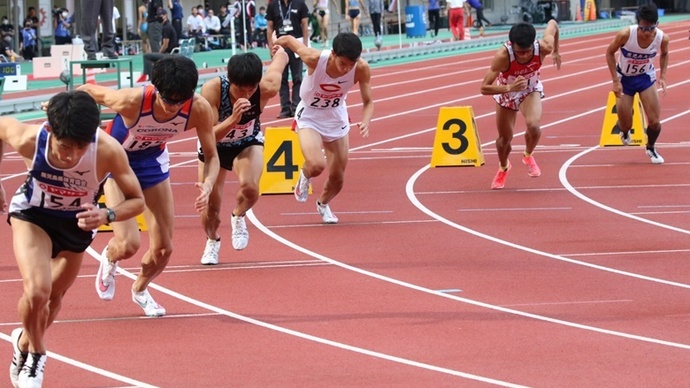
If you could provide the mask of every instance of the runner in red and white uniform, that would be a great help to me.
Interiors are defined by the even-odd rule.
[[[559,37],[558,23],[554,20],[550,20],[541,39],[536,40],[536,31],[532,25],[527,23],[519,23],[513,26],[509,33],[509,41],[500,48],[493,58],[490,68],[484,78],[480,92],[485,95],[493,95],[496,102],[496,122],[498,133],[496,144],[499,161],[499,169],[491,185],[491,189],[503,189],[511,165],[508,158],[512,148],[511,144],[517,112],[521,112],[525,119],[526,125],[525,139],[526,143],[525,150],[522,160],[527,167],[528,176],[539,177],[541,172],[532,154],[541,136],[540,123],[542,108],[543,89],[539,78],[541,66],[546,55],[551,54],[555,64],[560,70]]]

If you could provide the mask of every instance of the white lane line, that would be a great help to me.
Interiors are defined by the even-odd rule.
[[[151,288],[192,305],[247,323],[285,334],[341,349],[389,361],[423,369],[496,385],[507,387],[522,387],[521,385],[468,373],[419,362],[371,350],[350,345],[308,334],[238,314],[198,300],[174,291],[154,283],[150,283],[149,288]],[[86,252],[96,260],[99,260],[100,256],[92,247],[88,247]],[[118,268],[118,272],[131,279],[136,279],[136,275]],[[251,210],[246,214],[253,218]]]

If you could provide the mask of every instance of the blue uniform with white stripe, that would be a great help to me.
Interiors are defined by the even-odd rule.
[[[656,34],[652,42],[645,48],[640,47],[638,41],[638,25],[632,25],[630,28],[630,35],[628,40],[621,48],[616,69],[622,84],[624,94],[633,96],[637,93],[641,92],[654,85],[656,81],[656,73],[654,65],[654,58],[658,53],[664,34],[659,28],[655,28]]]

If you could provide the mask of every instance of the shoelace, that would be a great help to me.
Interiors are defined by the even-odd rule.
[[[39,370],[42,372],[43,370],[44,363],[40,361],[44,358],[39,355],[36,358],[35,354],[32,358],[33,363],[32,361],[29,365],[29,363],[25,363],[22,369],[26,369],[29,377],[36,377]]]

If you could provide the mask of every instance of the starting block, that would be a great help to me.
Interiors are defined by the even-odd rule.
[[[431,160],[431,167],[448,166],[473,166],[478,167],[485,164],[485,160],[483,154],[472,107],[470,106],[464,106],[460,107],[444,107],[440,108],[437,126]]]
[[[140,231],[148,231],[147,225],[143,216],[143,214],[139,214],[136,218],[137,224]],[[110,225],[102,225],[98,228],[98,232],[112,232],[113,230]],[[105,200],[105,196],[101,195],[98,201],[98,208],[106,208]]]
[[[623,146],[622,142],[620,138],[620,129],[618,125],[617,109],[616,104],[616,97],[613,92],[609,92],[608,100],[604,119],[602,129],[599,146]],[[647,123],[642,104],[639,98],[639,94],[635,94],[633,103],[632,122],[632,127],[630,133],[631,137],[630,146],[642,146],[646,144],[646,139],[645,130]]]
[[[304,157],[301,152],[298,135],[290,127],[268,127],[265,131],[264,156],[264,168],[259,187],[261,194],[283,194],[292,193],[299,177],[299,171],[305,161]],[[312,194],[312,188],[310,185],[308,193]]]

